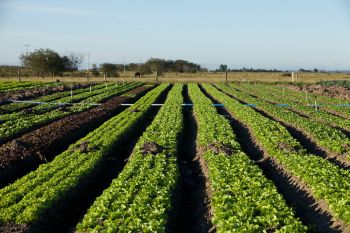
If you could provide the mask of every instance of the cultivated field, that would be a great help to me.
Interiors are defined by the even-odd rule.
[[[350,232],[350,112],[348,82],[327,82],[320,85],[298,86],[285,83],[274,84],[247,82],[231,77],[235,82],[222,83],[221,77],[214,80],[203,77],[192,77],[198,83],[185,83],[174,77],[171,83],[145,83],[146,79],[124,79],[131,82],[99,82],[78,84],[55,82],[0,82],[0,232],[256,232]],[[245,80],[256,81],[252,77]]]

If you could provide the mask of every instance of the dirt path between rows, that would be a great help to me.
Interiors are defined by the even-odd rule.
[[[179,139],[178,154],[178,164],[180,175],[177,191],[173,200],[174,211],[169,217],[169,222],[167,228],[167,232],[192,233],[202,233],[209,232],[212,227],[210,216],[210,202],[206,186],[207,182],[205,175],[205,170],[201,162],[201,156],[196,146],[197,130],[197,126],[192,107],[184,106],[183,108],[184,120],[184,129],[182,134]],[[192,102],[188,94],[187,86],[184,86],[183,93],[182,91],[185,103],[190,103]]]

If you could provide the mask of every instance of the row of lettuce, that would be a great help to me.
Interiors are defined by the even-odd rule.
[[[224,94],[215,87],[206,84],[203,85],[210,95],[211,95],[217,100],[224,104],[231,114],[236,118],[249,127],[252,135],[258,142],[261,147],[265,150],[270,157],[274,159],[295,177],[308,186],[316,200],[320,201],[324,200],[327,206],[333,215],[347,224],[350,224],[350,171],[341,169],[336,165],[318,156],[312,154],[308,154],[299,142],[291,136],[287,129],[280,124],[262,115],[253,109],[243,105],[238,101]]]
[[[294,215],[292,209],[287,206],[283,198],[278,192],[274,184],[264,176],[261,170],[249,158],[242,150],[235,135],[231,129],[229,121],[217,113],[215,107],[211,106],[211,102],[201,91],[197,85],[189,84],[189,93],[194,105],[194,113],[198,126],[197,143],[198,151],[202,151],[205,166],[208,168],[208,179],[211,185],[211,193],[212,221],[216,228],[217,232],[263,232],[273,228],[275,232],[304,232],[307,230]]]
[[[122,172],[93,204],[77,228],[78,232],[164,232],[166,227],[171,207],[171,196],[176,187],[179,176],[176,160],[176,151],[178,139],[183,126],[182,106],[183,98],[181,94],[182,85],[177,84],[169,93],[167,100],[153,122],[147,129],[136,145],[132,155]],[[203,157],[209,173],[208,177],[210,184],[212,221],[217,232],[260,232],[272,229],[276,232],[306,232],[307,228],[295,217],[293,211],[285,202],[272,182],[265,178],[261,170],[243,153],[227,120],[216,112],[210,101],[200,90],[198,86],[190,84],[188,88],[189,95],[194,104],[194,113],[198,126],[197,143],[199,151],[203,151]],[[146,150],[152,144],[156,151],[151,152]],[[221,148],[227,148],[229,152],[218,152]]]
[[[69,147],[66,151],[56,157],[52,162],[42,165],[36,170],[19,179],[14,183],[0,190],[0,223],[25,224],[34,225],[42,220],[45,220],[46,214],[60,203],[60,206],[66,200],[72,198],[72,191],[79,187],[82,181],[91,178],[96,170],[101,169],[101,164],[106,163],[106,157],[116,145],[132,131],[135,124],[145,117],[145,113],[149,111],[152,105],[169,85],[163,84],[149,92],[132,106],[116,116],[107,121],[101,126]]]
[[[276,89],[272,91],[269,86],[261,84],[257,86],[249,85],[232,85],[235,89],[241,90],[254,95],[266,101],[277,104],[288,104],[285,106],[292,110],[297,112],[302,115],[313,119],[319,122],[328,124],[329,125],[340,128],[350,131],[350,121],[346,120],[342,117],[328,112],[325,108],[321,106],[316,109],[314,106],[310,106],[303,104],[299,103],[300,98],[296,98],[289,95],[283,93],[283,89]]]
[[[88,89],[86,88],[79,88],[75,89],[71,88],[72,92],[71,94],[71,91],[61,91],[46,95],[33,99],[29,100],[32,102],[53,102],[57,100],[60,101],[60,99],[66,97],[71,96],[72,93],[73,94],[73,98],[68,99],[68,101],[72,101],[72,100],[76,101],[75,99],[75,95],[80,94],[87,91]],[[1,115],[8,114],[16,112],[33,107],[37,105],[36,103],[24,102],[15,102],[11,103],[11,102],[7,104],[5,104],[0,106],[0,111]],[[103,88],[103,85],[91,85],[91,89],[89,86],[89,89],[94,90],[100,89]]]
[[[77,232],[164,232],[172,205],[172,195],[178,183],[179,175],[176,157],[179,137],[183,129],[182,94],[183,85],[177,83],[169,93],[165,103],[150,126],[146,130],[137,143],[132,154],[123,170],[105,191],[95,201],[76,228]],[[227,120],[218,114],[208,98],[204,97],[197,85],[189,85],[189,93],[195,105],[194,111],[199,127],[197,142],[199,148],[204,149],[203,157],[208,168],[212,194],[211,199],[213,211],[213,221],[218,232],[235,231],[259,231],[273,229],[283,232],[297,230],[303,233],[306,229],[294,215],[292,209],[288,207],[272,182],[266,179],[260,171],[241,150]],[[0,196],[5,197],[0,200],[0,223],[35,224],[44,219],[49,210],[69,196],[70,191],[78,187],[80,182],[93,174],[115,145],[133,129],[133,125],[143,117],[152,104],[169,85],[162,84],[144,96],[131,107],[108,121],[72,146],[49,163],[40,166],[36,171],[32,172],[10,185],[0,190]],[[207,145],[231,147],[232,153],[217,153]]]
[[[350,118],[349,101],[344,99],[336,98],[332,98],[324,95],[312,93],[308,93],[307,91],[300,91],[292,90],[287,87],[283,86],[262,85],[260,86],[266,89],[271,90],[271,92],[278,92],[282,91],[283,95],[293,99],[300,104],[311,105],[315,104],[315,99],[317,105],[321,105],[324,110],[333,114],[339,115],[345,117],[349,119]]]
[[[44,96],[28,101],[11,103],[6,105],[0,106],[0,110],[2,111],[2,120],[13,120],[22,117],[26,117],[29,113],[36,114],[41,114],[46,112],[51,111],[57,108],[57,104],[62,103],[66,103],[68,104],[73,103],[77,103],[86,99],[90,97],[98,95],[107,91],[120,88],[121,86],[109,85],[109,89],[107,84],[99,84],[91,87],[78,89],[70,91],[59,92]],[[47,104],[36,104],[30,102],[35,102],[39,103],[44,102]],[[21,110],[30,108],[30,111],[21,111]]]
[[[183,130],[184,120],[182,109],[183,97],[183,84],[176,84],[170,91],[165,102],[152,123],[139,139],[125,167],[106,190],[94,202],[76,228],[77,232],[164,232],[169,218],[168,214],[172,207],[172,198],[178,184],[179,176],[176,157],[179,138]],[[266,231],[283,232],[306,232],[307,228],[295,216],[294,212],[286,203],[274,184],[264,176],[262,172],[242,150],[228,120],[218,114],[210,99],[206,97],[196,84],[188,84],[188,91],[193,104],[193,113],[198,126],[197,147],[203,165],[208,171],[207,178],[210,185],[211,220],[217,232],[262,232]],[[42,165],[37,169],[8,186],[0,190],[0,224],[25,224],[34,225],[44,219],[47,213],[59,203],[63,202],[84,179],[91,178],[96,170],[101,168],[107,157],[131,131],[135,130],[135,125],[143,119],[151,106],[170,85],[162,84],[149,92],[132,106],[128,108],[71,146],[68,150],[57,156],[52,162]],[[283,126],[235,100],[209,84],[202,84],[203,88],[214,98],[225,105],[230,114],[250,128],[251,134],[265,151],[295,177],[308,186],[317,200],[324,200],[333,215],[348,224],[350,223],[350,173],[317,156],[308,154]],[[232,87],[220,86],[229,92]]]
[[[117,86],[113,85],[106,88],[104,84],[96,86],[93,91],[90,92],[90,88],[86,88],[79,91],[72,99],[70,95],[54,100],[55,103],[79,103],[77,104],[60,106],[56,104],[45,104],[36,106],[26,111],[15,112],[3,115],[0,116],[0,142],[5,142],[12,138],[20,136],[23,133],[41,126],[53,121],[74,113],[78,113],[93,107],[92,103],[100,103],[114,96],[122,94],[130,90],[142,85],[142,83],[129,83]],[[64,92],[61,94],[65,95],[68,94]]]
[[[167,219],[167,214],[170,210],[171,206],[171,195],[175,189],[179,175],[176,159],[178,139],[183,127],[183,117],[181,104],[183,103],[182,90],[182,84],[176,84],[169,93],[166,101],[152,123],[140,138],[137,143],[127,164],[119,175],[95,202],[88,211],[81,223],[77,225],[78,232],[163,232],[166,227]]]
[[[219,85],[220,88],[240,100],[252,104],[256,104],[256,108],[261,110],[283,122],[301,131],[314,141],[318,146],[326,151],[331,155],[336,156],[340,159],[348,159],[350,155],[350,140],[347,136],[340,128],[349,129],[350,127],[349,121],[321,110],[317,111],[317,112],[309,107],[298,104],[289,103],[291,108],[286,108],[280,107],[271,102],[277,102],[284,101],[283,97],[275,96],[262,88],[258,90],[255,87],[253,91],[247,88],[241,88],[237,85],[234,85],[234,87],[245,91],[239,91],[224,85]],[[249,93],[252,93],[259,98],[252,97]]]
[[[41,87],[49,87],[61,85],[60,83],[56,83],[50,82],[52,83],[35,82],[23,81],[24,82],[10,81],[8,82],[0,82],[1,86],[0,87],[0,93],[8,92],[13,91],[20,90],[24,90]]]

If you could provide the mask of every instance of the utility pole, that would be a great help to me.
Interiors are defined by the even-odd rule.
[[[159,73],[158,72],[158,67],[156,70],[156,81],[158,84],[158,77]]]
[[[123,64],[123,72],[125,72],[126,64],[125,60],[125,56],[123,56],[124,63]]]
[[[87,67],[87,80],[89,83],[89,65],[90,53],[87,53],[88,58]]]
[[[123,78],[125,78],[125,69],[126,67],[125,56],[123,56],[123,63],[124,61],[123,66]]]
[[[228,79],[228,75],[227,68],[226,66],[225,73],[225,81],[227,84]]]
[[[28,54],[29,48],[31,45],[27,43],[28,44],[24,44],[24,45],[26,48],[26,54]]]
[[[21,80],[21,76],[20,67],[18,67],[17,70],[18,81],[20,82]]]
[[[31,45],[27,43],[23,45],[26,47],[26,55],[28,55],[29,49],[29,48]],[[18,68],[18,76],[19,82],[21,80],[20,75],[20,71]],[[28,70],[29,69],[25,68],[26,73],[28,74]]]

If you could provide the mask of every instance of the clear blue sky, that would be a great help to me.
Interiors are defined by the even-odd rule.
[[[223,62],[231,68],[247,67],[293,69],[301,68],[340,69],[350,69],[350,1],[346,0],[178,0],[128,0],[122,1],[108,0],[98,1],[76,0],[0,0],[0,64],[19,64],[18,54],[25,51],[24,43],[30,44],[29,50],[40,48],[50,48],[62,54],[72,51],[83,53],[91,53],[91,63],[100,63],[105,62],[122,63],[125,55],[127,62],[139,62],[151,57],[175,59],[186,59],[210,68],[214,68]]]

